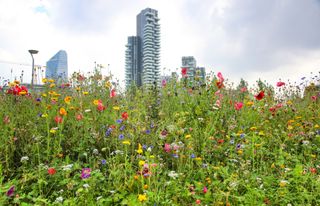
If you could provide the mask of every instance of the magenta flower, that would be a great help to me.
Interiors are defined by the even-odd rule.
[[[236,110],[240,110],[243,106],[243,103],[241,102],[236,102],[234,106]]]
[[[89,168],[83,168],[81,173],[81,177],[82,179],[86,179],[90,177],[91,175],[91,169]]]
[[[7,192],[6,191],[6,195],[9,197],[12,197],[14,193],[15,189],[15,188],[14,184],[13,186],[11,186]]]
[[[280,87],[285,85],[285,82],[280,82],[282,81],[278,82],[277,83],[277,87]]]

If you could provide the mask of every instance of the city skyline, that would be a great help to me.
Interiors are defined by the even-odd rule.
[[[232,81],[239,82],[241,77],[252,83],[259,78],[274,84],[280,78],[284,80],[291,79],[295,81],[312,73],[318,73],[320,65],[320,44],[318,38],[320,34],[320,2],[316,0],[296,1],[279,0],[261,1],[245,0],[241,3],[234,0],[205,0],[200,3],[192,0],[163,1],[145,0],[134,2],[125,0],[115,1],[79,1],[71,0],[67,2],[59,0],[55,1],[43,0],[1,0],[0,5],[0,68],[4,77],[11,78],[10,70],[14,72],[13,76],[18,76],[23,68],[26,81],[31,80],[31,67],[4,63],[9,62],[31,64],[31,58],[27,51],[32,48],[40,51],[34,56],[36,65],[44,65],[53,53],[62,48],[68,51],[69,65],[69,73],[80,70],[85,73],[93,70],[95,62],[106,65],[121,82],[124,80],[125,46],[128,35],[135,35],[136,26],[134,17],[141,9],[149,7],[158,10],[161,15],[161,75],[169,74],[180,67],[181,57],[186,55],[195,56],[200,63],[206,68],[207,72],[221,72]],[[103,74],[107,74],[107,69],[102,69]]]

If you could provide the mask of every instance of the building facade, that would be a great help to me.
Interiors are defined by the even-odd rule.
[[[130,84],[134,83],[138,86],[146,85],[144,86],[160,85],[160,27],[158,15],[158,11],[150,8],[146,8],[140,12],[137,16],[137,35],[134,37],[129,37],[127,46],[126,55],[126,83]],[[130,38],[135,40],[138,45],[131,46],[130,42]],[[135,49],[137,49],[137,53],[133,54]],[[133,58],[136,58],[136,61],[132,61]],[[137,71],[136,74],[133,72]]]
[[[141,76],[142,70],[141,72],[141,67],[139,67],[139,60],[138,37],[136,36],[130,36],[129,38],[128,36],[128,41],[126,46],[125,61],[125,81],[126,87],[128,87],[133,84],[138,85],[136,86],[141,86]]]
[[[192,81],[196,79],[194,78],[197,77],[197,81],[200,80],[203,82],[205,82],[206,75],[205,68],[206,67],[197,67],[197,63],[195,58],[192,56],[183,56],[182,59],[182,64],[181,68],[187,68],[187,75],[188,79]]]
[[[62,50],[61,50],[53,56],[46,64],[46,78],[55,79],[56,81],[60,80],[61,81],[67,81],[68,79],[68,66],[67,55],[66,51]]]

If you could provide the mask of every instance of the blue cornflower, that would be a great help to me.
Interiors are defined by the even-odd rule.
[[[106,160],[104,158],[102,161],[101,159],[101,164],[104,165],[106,164]]]
[[[119,119],[115,121],[119,124],[121,124],[123,120],[121,119]]]
[[[107,136],[109,136],[111,134],[112,130],[112,128],[108,128],[105,134]]]
[[[191,154],[190,156],[191,158],[195,158],[195,154]]]
[[[152,132],[149,130],[144,131],[147,133],[145,134],[150,134]]]
[[[245,136],[245,134],[243,133],[239,135],[241,136],[239,137],[244,138]]]
[[[178,158],[179,157],[178,154],[173,154],[171,155],[175,158]]]
[[[36,100],[37,102],[41,102],[41,98],[37,98]]]
[[[147,149],[147,145],[142,145],[143,149],[146,150]]]
[[[120,140],[123,140],[124,139],[124,135],[122,134],[120,134],[119,137]]]
[[[123,125],[120,127],[120,131],[123,131],[125,129],[125,125]]]

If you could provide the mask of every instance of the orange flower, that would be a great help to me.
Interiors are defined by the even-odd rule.
[[[67,111],[63,108],[59,108],[61,109],[59,111],[60,115],[65,116],[67,115]]]
[[[66,96],[64,100],[66,104],[70,104],[72,98],[70,96]]]

